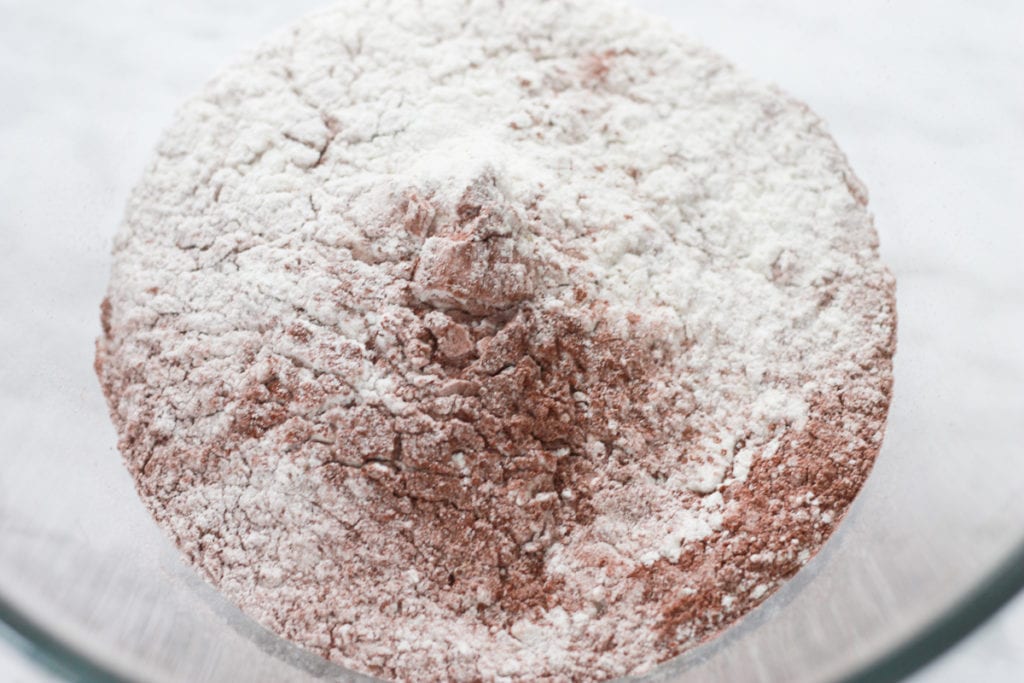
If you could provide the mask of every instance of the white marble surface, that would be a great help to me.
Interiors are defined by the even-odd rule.
[[[7,642],[0,640],[0,671],[10,683],[61,683],[61,679],[38,665],[32,661],[27,659]]]
[[[907,683],[962,683],[968,681],[984,681],[988,683],[1015,683],[1024,679],[1024,595],[1019,595],[1016,599],[949,652],[911,677]]]
[[[968,226],[1006,221],[999,213],[1008,191],[1023,196],[1022,174],[1007,178],[1005,170],[1024,166],[1024,107],[1019,69],[1024,57],[1024,3],[1014,0],[921,2],[873,0],[854,3],[823,3],[810,0],[690,0],[637,0],[640,4],[669,15],[687,32],[724,53],[753,74],[779,83],[827,118],[888,221],[881,227],[884,253],[914,256],[914,263],[893,263],[902,271],[933,267],[947,259],[952,239],[938,231],[932,241],[907,245],[898,223],[907,214]],[[46,207],[33,215],[64,223],[86,215],[83,231],[109,231],[147,152],[178,101],[201,84],[215,66],[272,28],[323,2],[319,0],[218,0],[179,2],[148,0],[0,0],[0,173],[0,235],[8,223],[22,220],[9,206]],[[915,675],[912,683],[949,683],[975,679],[997,683],[1024,680],[1024,598],[1020,598],[949,654]],[[55,680],[0,642],[0,680],[33,683]],[[898,196],[907,179],[893,157],[919,159],[917,183],[933,185],[934,191]],[[983,284],[1022,294],[1020,273],[995,271],[973,273]],[[91,68],[123,72],[130,94],[108,79],[90,79]],[[102,259],[84,240],[53,256],[55,263],[89,249],[89,258]],[[64,273],[55,287],[96,287],[75,273]],[[1013,139],[995,140],[987,133],[993,129],[1017,131]],[[981,251],[1006,247],[980,238],[970,248]],[[63,195],[92,198],[85,207],[60,200]],[[969,202],[957,193],[969,185],[979,195]],[[122,107],[118,117],[106,117],[112,100]],[[971,160],[951,174],[947,166]],[[0,273],[1,284],[18,273]],[[136,124],[125,128],[126,113]]]

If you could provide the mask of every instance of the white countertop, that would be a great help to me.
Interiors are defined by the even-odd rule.
[[[1019,596],[949,652],[910,678],[907,683],[962,683],[966,681],[984,681],[988,683],[1015,683],[1024,679],[1024,594]]]
[[[879,150],[844,144],[844,134],[855,140],[866,127],[885,129],[873,139],[875,145],[889,145],[888,154],[912,154],[922,143],[952,149],[986,126],[991,117],[1017,117],[1024,138],[1020,67],[1024,60],[1024,3],[1011,0],[925,2],[870,0],[854,3],[823,3],[810,0],[689,0],[637,0],[639,4],[671,17],[677,25],[760,78],[777,82],[827,119],[853,165],[876,196],[884,197],[892,181]],[[113,227],[129,183],[142,169],[115,165],[144,156],[179,100],[198,87],[219,64],[272,29],[321,4],[324,0],[181,0],[91,0],[86,3],[71,0],[0,0],[0,84],[5,92],[0,114],[0,141],[46,137],[45,126],[61,125],[64,147],[40,150],[53,161],[53,183],[73,183],[92,192]],[[1024,595],[947,654],[912,677],[912,683],[951,683],[974,679],[994,683],[1024,680]],[[116,124],[102,118],[110,82],[91,83],[80,74],[66,75],[62,65],[88,60],[131,74],[148,74],[153,86],[132,93],[132,111],[138,114],[137,127],[123,136],[123,148],[114,153],[94,147]],[[0,639],[0,679],[21,683],[56,681]],[[948,91],[947,82],[980,84],[971,96]],[[39,201],[53,201],[52,185],[38,188]],[[163,29],[140,36],[133,28],[141,23]],[[10,173],[12,153],[0,144],[0,157]],[[11,63],[22,79],[3,77]],[[67,89],[60,97],[53,97],[46,88]],[[74,110],[50,111],[70,101]],[[909,210],[928,211],[937,207],[913,206]],[[844,87],[821,87],[837,79]],[[884,255],[886,226],[880,225]]]

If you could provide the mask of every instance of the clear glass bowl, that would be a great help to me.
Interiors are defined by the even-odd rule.
[[[880,680],[897,678],[937,653],[988,615],[1024,582],[1024,290],[1019,262],[1024,253],[1021,161],[1024,157],[1019,80],[1021,9],[949,2],[916,16],[905,2],[820,3],[785,0],[767,8],[752,0],[690,2],[685,8],[651,0],[643,3],[761,77],[779,82],[825,117],[871,190],[885,258],[897,274],[900,323],[895,392],[884,448],[871,478],[836,535],[796,578],[732,630],[654,671],[649,681],[773,681]],[[7,2],[0,34],[0,224],[4,240],[0,258],[0,607],[1,631],[27,652],[74,680],[233,681],[360,680],[278,639],[243,616],[187,568],[141,506],[115,447],[115,437],[90,363],[107,271],[109,242],[128,192],[175,105],[234,52],[315,5],[316,1],[59,2],[31,3]]]

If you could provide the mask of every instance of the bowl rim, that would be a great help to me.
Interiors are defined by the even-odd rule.
[[[983,579],[935,619],[839,680],[840,683],[876,683],[902,680],[942,655],[987,621],[1016,596],[1024,591],[1024,540]],[[16,606],[0,592],[0,637],[25,657],[61,679],[86,683],[134,683],[105,662],[53,633]]]

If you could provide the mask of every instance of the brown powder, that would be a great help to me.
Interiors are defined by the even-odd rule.
[[[245,455],[258,440],[262,452],[284,454],[325,484],[327,500],[344,501],[347,482],[366,484],[369,501],[333,548],[317,545],[322,557],[357,564],[362,545],[387,543],[390,564],[415,567],[420,576],[416,597],[487,626],[504,629],[557,608],[570,612],[608,609],[545,568],[549,550],[575,534],[586,536],[597,515],[593,494],[640,477],[664,478],[686,444],[700,437],[687,418],[698,409],[692,391],[664,376],[665,346],[657,328],[632,312],[617,326],[606,320],[606,306],[577,287],[571,309],[542,310],[527,304],[532,276],[547,265],[526,260],[514,238],[491,228],[511,220],[494,191],[495,179],[484,177],[469,187],[444,226],[431,217],[447,215],[424,199],[407,198],[405,229],[435,248],[421,250],[402,295],[407,304],[394,318],[383,320],[362,347],[325,342],[313,328],[291,321],[285,331],[295,350],[270,361],[246,389],[217,390],[210,406],[231,417],[226,431],[190,453],[164,450],[165,440],[151,431],[160,398],[152,395],[134,420],[120,422],[123,449],[144,493],[165,504],[187,486],[218,483],[271,462]],[[810,513],[812,508],[843,511],[869,471],[876,427],[884,418],[889,385],[879,397],[853,404],[848,396],[823,395],[811,403],[806,428],[786,431],[775,453],[755,460],[748,477],[720,489],[726,512],[718,529],[672,561],[662,558],[639,566],[585,545],[575,559],[619,581],[618,594],[639,596],[632,607],[652,616],[658,660],[715,633],[733,614],[745,612],[807,560],[797,552],[820,546],[837,520]],[[367,362],[400,370],[406,381],[391,387],[393,397],[416,409],[398,414],[381,404],[324,409],[325,400],[344,393],[344,373]],[[216,527],[199,532],[190,522],[179,539],[216,582],[223,576],[225,558],[210,563],[209,546],[227,543]],[[141,377],[127,377],[108,364],[101,344],[96,367],[112,399]],[[859,438],[867,445],[847,461],[833,456],[848,446],[850,435],[834,425],[852,413],[861,414]],[[405,597],[400,593],[366,594],[381,612],[400,618]],[[322,610],[305,606],[280,615],[282,625],[325,618]],[[889,347],[880,347],[870,371],[888,375]],[[347,649],[332,636],[321,650],[329,658]],[[597,654],[618,647],[614,635],[591,644]],[[370,664],[373,673],[404,677],[397,668]],[[105,321],[105,344],[115,340],[115,330]],[[303,372],[328,363],[331,373]]]
[[[329,12],[214,82],[180,117],[131,203],[102,317],[95,365],[119,432],[119,445],[146,505],[198,569],[260,623],[333,662],[402,680],[588,680],[642,672],[713,635],[759,604],[821,546],[860,488],[879,449],[891,388],[894,319],[892,279],[879,263],[864,189],[807,107],[737,76],[719,58],[670,38],[649,23],[609,22],[598,3],[537,3],[527,23],[483,4],[451,25],[402,2]],[[365,18],[403,38],[370,32],[338,49],[352,22]]]

